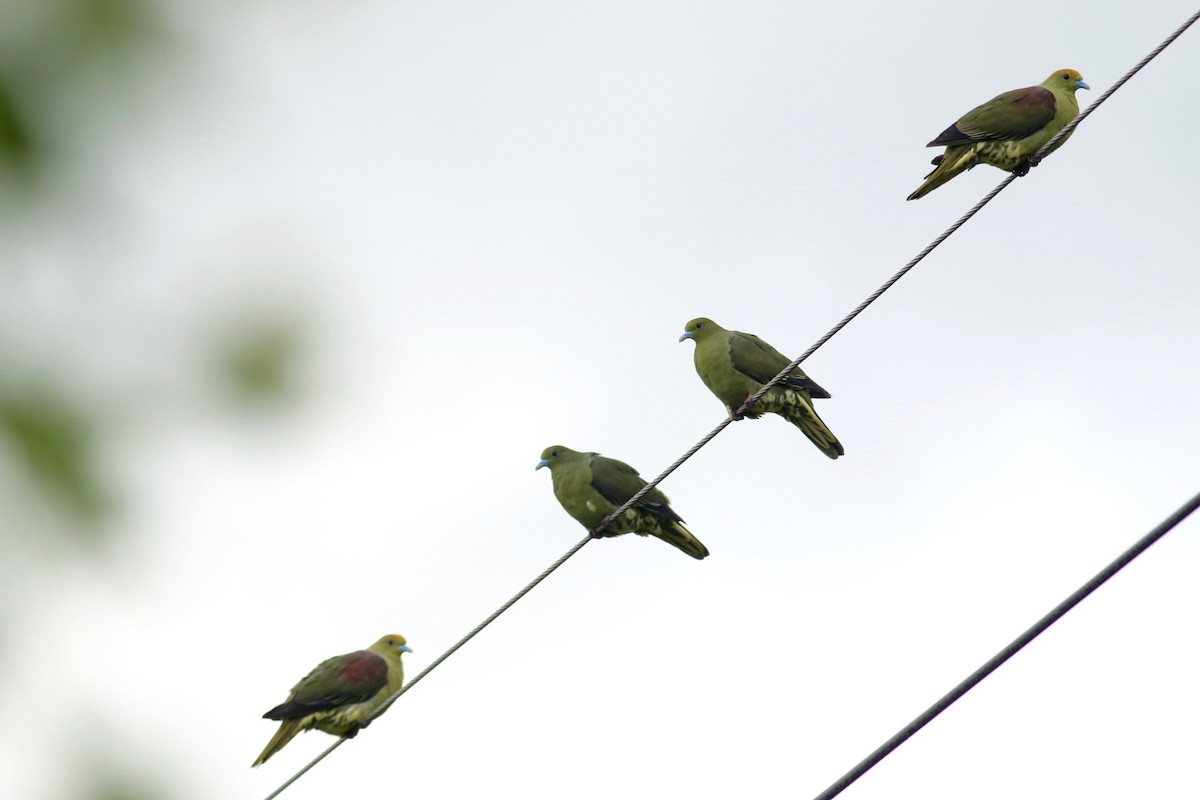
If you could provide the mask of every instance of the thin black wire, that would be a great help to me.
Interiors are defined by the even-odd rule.
[[[1015,640],[820,794],[813,800],[831,800],[991,673],[1154,543],[1200,506],[1200,494],[1198,494]],[[1031,159],[1030,166],[1036,166],[1044,158],[1089,115],[1200,18],[1199,10],[1186,21],[1043,146]],[[984,204],[1015,179],[1016,175],[1011,175],[983,200]],[[823,343],[824,338],[785,371],[787,372]],[[847,322],[872,300],[874,296],[841,323]],[[913,266],[911,261],[895,278]],[[914,262],[924,256],[924,251]]]
[[[1018,176],[1011,175],[995,188],[862,302],[821,337],[799,357],[791,362],[743,404],[735,413],[739,417],[754,403],[843,328],[906,274],[947,238],[955,232]],[[734,421],[733,417],[727,417],[661,473],[605,519],[607,524],[602,524],[597,531],[609,526],[616,519],[720,433]]]
[[[735,413],[739,416],[831,338],[921,261],[1017,178],[1016,174],[1011,174],[882,285],[857,307],[820,338],[800,356],[791,362],[740,407]],[[1031,169],[1046,158],[1081,122],[1146,65],[1200,18],[1199,10],[1139,62],[1034,154],[1029,161]],[[702,448],[734,420],[727,418],[607,518],[613,521],[622,514]]]
[[[831,800],[984,679],[1152,545],[1182,521],[1200,506],[1200,493],[1175,512],[998,653],[830,786],[814,798],[814,800]]]
[[[360,727],[365,727],[382,714],[398,699],[433,670],[507,610],[587,544],[592,537],[585,537],[494,612],[390,697],[365,720]],[[264,799],[271,800],[276,797],[318,763],[349,739],[340,738]]]
[[[791,362],[740,407],[736,414],[741,414],[869,306],[1017,178],[1012,173],[867,298],[823,335],[799,357]],[[403,694],[525,595],[590,541],[590,535],[578,543],[491,615],[444,653],[416,677],[384,702],[364,723],[364,727],[385,711]],[[1053,147],[1074,129],[1086,117],[1151,60],[1160,53],[1200,17],[1199,11],[1172,34],[1045,145],[1031,159],[1031,167],[1048,156]],[[606,518],[594,533],[598,534],[719,434],[734,420],[728,416],[668,467]],[[272,800],[345,742],[346,738],[340,738],[263,800]]]

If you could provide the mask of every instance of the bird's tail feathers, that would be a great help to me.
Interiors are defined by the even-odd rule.
[[[265,748],[252,765],[252,767],[256,767],[264,763],[273,755],[283,748],[300,730],[300,719],[295,719],[284,720]]]
[[[907,200],[914,200],[919,199],[963,172],[972,168],[977,162],[973,149],[967,149],[961,153],[951,153],[951,151],[960,148],[948,148],[944,154],[933,159],[931,163],[937,166],[925,178],[923,183],[913,193],[908,196]]]
[[[835,459],[844,454],[844,448],[837,438],[815,411],[811,401],[804,392],[785,389],[777,393],[768,393],[769,402],[768,409],[782,416],[801,430],[810,441],[829,458]]]
[[[656,537],[670,544],[695,559],[702,559],[709,555],[708,549],[691,533],[680,522],[660,517],[655,520],[656,524],[647,526],[647,530]]]

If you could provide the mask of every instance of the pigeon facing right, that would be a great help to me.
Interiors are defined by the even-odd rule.
[[[297,733],[314,728],[336,736],[353,738],[364,725],[364,721],[403,685],[402,653],[412,652],[403,636],[391,634],[381,638],[369,648],[325,660],[316,667],[292,689],[287,701],[265,713],[264,718],[281,721],[281,725],[252,766],[257,767],[285,746]]]
[[[971,110],[926,146],[946,146],[946,151],[931,161],[936,167],[907,199],[917,200],[977,164],[989,164],[1018,175],[1025,175],[1030,168],[1029,159],[1080,113],[1075,94],[1078,89],[1091,89],[1077,70],[1065,69],[1055,72],[1039,85],[1006,92]],[[1056,144],[1055,149],[1066,141],[1069,135]]]

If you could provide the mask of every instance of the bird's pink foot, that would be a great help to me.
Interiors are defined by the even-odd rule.
[[[607,514],[602,519],[600,524],[596,528],[589,530],[591,539],[601,538],[612,535],[607,532],[611,523],[610,518]]]
[[[743,404],[741,409],[731,409],[730,414],[730,418],[735,421],[739,421],[745,418],[749,411],[755,407],[759,402],[752,395],[748,395]]]

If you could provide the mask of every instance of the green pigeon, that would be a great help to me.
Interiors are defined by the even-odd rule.
[[[725,329],[708,318],[697,318],[688,322],[679,342],[689,339],[695,341],[694,361],[697,372],[705,384],[727,408],[731,418],[741,419],[736,410],[792,361],[755,335]],[[829,458],[834,459],[844,454],[843,446],[816,413],[812,403],[813,398],[831,398],[829,393],[796,367],[752,406],[745,411],[745,416],[756,419],[766,412],[778,414],[797,427]]]
[[[314,728],[337,736],[352,738],[365,725],[363,721],[403,685],[402,652],[412,652],[403,636],[392,634],[383,637],[366,650],[361,650],[324,660],[292,689],[287,701],[265,713],[263,718],[281,721],[281,725],[252,766],[257,767],[285,746],[297,733]]]
[[[906,199],[913,200],[922,197],[959,174],[982,162],[1019,175],[1025,175],[1030,169],[1029,158],[1080,113],[1075,94],[1078,89],[1091,89],[1077,70],[1065,69],[1054,72],[1042,84],[1003,93],[967,113],[926,146],[931,147],[946,146],[946,151],[932,160],[936,168],[926,176],[924,183]],[[1069,135],[1056,144],[1055,149],[1066,141]]]
[[[592,533],[593,537],[636,533],[642,536],[653,535],[696,559],[704,559],[710,552],[683,524],[683,520],[670,508],[668,498],[656,488],[650,490],[603,531],[596,530],[610,519],[610,515],[646,485],[635,469],[620,461],[591,452],[578,452],[562,446],[552,446],[543,451],[535,469],[550,468],[554,494],[566,511]]]

